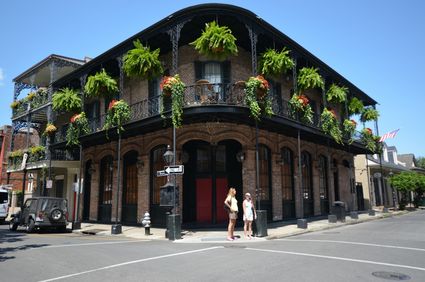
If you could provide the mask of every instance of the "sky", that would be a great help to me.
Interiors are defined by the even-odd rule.
[[[231,4],[248,9],[294,40],[358,87],[378,102],[377,108],[380,113],[378,125],[380,135],[396,129],[400,129],[395,138],[386,140],[387,146],[396,146],[398,154],[414,153],[416,157],[425,157],[425,131],[424,86],[420,83],[425,80],[425,0],[358,0],[354,1],[334,0],[220,1],[213,2]],[[59,0],[32,1],[28,0],[0,1],[0,125],[11,124],[11,113],[10,104],[13,99],[13,79],[36,63],[53,54],[82,59],[86,56],[94,58],[135,34],[177,11],[186,7],[207,2],[197,1],[186,1],[76,0],[71,1]],[[374,129],[374,123],[365,125]]]

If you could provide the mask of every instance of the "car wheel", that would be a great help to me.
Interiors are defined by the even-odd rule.
[[[59,221],[63,216],[63,212],[59,209],[56,208],[54,209],[50,212],[50,219],[53,221]]]
[[[26,232],[29,233],[33,232],[35,227],[35,223],[33,219],[29,219],[29,220],[28,224],[26,228]]]
[[[17,222],[16,224],[12,219],[9,223],[9,230],[12,231],[16,231],[18,226]]]

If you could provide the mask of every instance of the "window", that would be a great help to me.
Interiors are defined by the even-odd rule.
[[[216,171],[219,172],[226,172],[226,148],[224,145],[220,145],[217,147],[216,154]]]
[[[321,155],[319,158],[319,187],[320,199],[328,199],[328,191],[327,172],[327,161],[326,157]]]
[[[311,171],[311,157],[309,153],[307,152],[302,152],[301,156],[302,174],[302,184],[303,198],[306,200],[312,200],[313,195]]]
[[[293,168],[293,152],[288,148],[283,148],[281,151],[281,156],[282,162],[281,166],[282,184],[282,196],[283,200],[287,200],[289,201],[294,200],[294,180],[293,175],[294,177]]]
[[[270,156],[269,151],[267,147],[263,145],[259,145],[259,185],[260,199],[263,200],[270,200],[270,179],[269,175],[270,169]]]
[[[202,80],[207,80],[211,83],[216,85],[213,86],[213,92],[219,95],[216,97],[220,100],[224,99],[226,95],[225,91],[226,87],[221,84],[225,84],[230,83],[231,80],[230,75],[230,61],[219,62],[213,61],[204,62],[196,61],[194,66],[195,70],[195,81]]]
[[[104,158],[101,161],[101,175],[100,196],[100,204],[112,204],[112,191],[113,169],[112,158],[113,157],[109,156]]]
[[[199,146],[197,149],[197,172],[200,173],[205,172],[210,172],[210,152],[209,147],[205,146]]]

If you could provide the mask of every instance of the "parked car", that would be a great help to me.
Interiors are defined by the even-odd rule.
[[[24,226],[27,232],[31,232],[37,229],[41,229],[54,228],[58,230],[65,231],[66,229],[68,212],[67,205],[67,200],[63,198],[45,197],[34,197],[26,200],[20,212],[12,215],[12,218],[9,223],[9,230],[15,231],[18,226]]]
[[[0,224],[4,223],[5,220],[8,214],[9,204],[9,191],[6,189],[0,187]]]

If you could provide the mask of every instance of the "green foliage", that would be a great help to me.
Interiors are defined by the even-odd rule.
[[[310,68],[305,67],[301,69],[300,68],[297,80],[298,88],[301,91],[308,89],[312,89],[317,88],[323,89],[324,87],[324,83],[323,79],[320,75],[317,68],[312,67]]]
[[[327,134],[331,136],[337,143],[342,144],[342,132],[339,126],[339,123],[333,110],[329,110],[325,108],[322,113],[321,116],[321,126],[323,131]]]
[[[123,100],[115,101],[117,100],[112,100],[109,105],[103,129],[106,130],[106,134],[108,134],[108,130],[113,127],[117,127],[117,133],[120,134],[124,131],[123,124],[127,123],[130,120],[131,112],[129,105]]]
[[[19,150],[12,151],[9,156],[9,158],[22,158],[24,153],[21,149],[17,149]]]
[[[194,46],[197,51],[201,54],[206,56],[212,59],[222,60],[231,55],[237,55],[238,51],[236,43],[236,39],[233,35],[231,30],[225,26],[219,26],[215,21],[208,23],[206,23],[205,28],[200,37],[190,44]]]
[[[328,102],[335,103],[341,103],[345,102],[347,98],[348,88],[344,86],[339,86],[335,84],[332,84],[328,90],[326,94],[326,98]]]
[[[353,120],[345,119],[343,123],[343,132],[345,136],[349,139],[348,142],[350,144],[352,144],[354,140],[353,141],[353,136],[355,132],[357,123]]]
[[[258,121],[260,120],[260,116],[263,112],[263,114],[270,117],[273,113],[271,100],[268,97],[269,85],[267,81],[261,75],[254,77],[250,77],[245,84],[245,102],[249,108],[251,117]]]
[[[168,76],[164,77],[160,85],[162,92],[162,96],[160,108],[160,113],[162,118],[166,118],[163,112],[164,110],[164,100],[168,98],[171,94],[172,104],[172,111],[171,116],[173,125],[177,128],[181,127],[182,121],[183,110],[184,100],[184,93],[186,86],[181,80],[178,74],[172,77]]]
[[[356,114],[360,114],[362,113],[364,109],[364,105],[362,101],[355,97],[353,97],[350,101],[348,105],[348,110],[350,115]]]
[[[88,120],[84,112],[79,113],[81,114],[76,114],[72,117],[71,118],[69,126],[67,130],[66,138],[68,147],[77,146],[80,144],[79,140],[80,136],[90,133],[89,129]]]
[[[300,117],[301,121],[305,123],[312,124],[313,122],[313,112],[311,107],[309,103],[309,99],[304,95],[293,95],[289,101],[289,107],[291,115],[292,118],[297,119],[297,117]]]
[[[273,76],[275,77],[280,75],[293,68],[294,67],[294,63],[293,59],[289,55],[290,51],[283,47],[282,51],[278,52],[273,49],[269,49],[264,53],[261,56],[259,63],[259,72],[266,76]]]
[[[22,103],[22,101],[18,100],[13,101],[10,105],[11,109],[17,109]]]
[[[149,46],[143,46],[139,40],[133,42],[135,48],[128,51],[124,57],[123,62],[123,69],[127,76],[133,76],[140,77],[144,79],[154,78],[160,76],[163,72],[163,68],[159,59],[160,50],[159,48],[151,52]]]
[[[379,141],[380,137],[379,136],[375,136],[370,128],[364,128],[361,132],[361,140],[363,144],[364,144],[366,148],[375,153],[379,153],[382,148],[382,144],[378,144],[380,143]]]
[[[54,93],[52,99],[52,104],[53,110],[57,111],[61,111],[70,112],[74,113],[80,110],[82,105],[82,101],[78,94],[76,90],[68,88],[64,88]]]
[[[372,107],[365,107],[362,113],[361,114],[360,120],[363,122],[370,121],[375,121],[377,120],[379,116],[379,112],[375,109]]]
[[[29,156],[28,158],[28,162],[34,162],[42,160],[45,158],[45,147],[43,146],[33,146],[28,149]]]
[[[34,92],[30,92],[25,98],[25,100],[30,102],[31,101],[36,97],[36,93]]]
[[[400,203],[400,209],[406,202],[407,198],[407,194],[414,191],[415,195],[414,204],[417,208],[422,199],[423,194],[425,191],[425,175],[415,172],[409,171],[405,171],[398,174],[396,174],[390,177],[390,183],[392,187],[393,187],[402,193],[403,197]]]
[[[43,136],[50,136],[54,135],[57,130],[56,126],[54,124],[50,123],[49,122],[46,126],[46,127],[43,133]]]
[[[106,97],[111,96],[119,91],[116,80],[112,78],[106,73],[105,69],[103,69],[94,75],[88,77],[85,87],[85,92],[87,97],[102,97],[100,96]]]
[[[425,169],[425,157],[418,157],[416,160],[416,165],[421,168]]]

